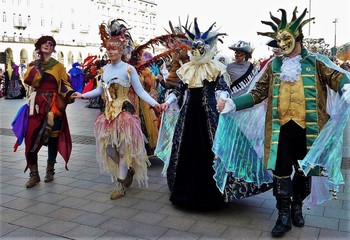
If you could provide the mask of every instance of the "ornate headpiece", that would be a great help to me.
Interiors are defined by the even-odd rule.
[[[123,19],[114,18],[109,20],[107,24],[103,23],[99,25],[99,33],[102,41],[101,46],[105,48],[107,48],[107,46],[108,42],[112,41],[117,43],[117,44],[125,49],[124,53],[126,54],[131,52],[133,47],[133,41],[131,36],[129,32],[127,31],[131,29],[126,27],[126,23]]]
[[[287,23],[287,15],[285,10],[283,9],[278,9],[280,10],[282,14],[281,19],[277,19],[279,18],[273,16],[270,11],[270,16],[273,21],[274,22],[268,21],[260,21],[264,24],[271,26],[274,32],[257,32],[258,35],[261,35],[270,37],[276,40],[276,36],[278,32],[283,31],[287,31],[293,35],[296,38],[300,35],[302,31],[302,27],[315,18],[311,18],[303,21],[304,16],[305,17],[307,11],[306,7],[302,14],[298,17],[296,15],[297,11],[297,7],[296,6],[293,12],[293,16],[290,23]]]
[[[213,40],[218,40],[222,42],[222,40],[218,38],[219,36],[228,35],[225,33],[214,33],[214,36],[213,33],[215,31],[212,31],[213,28],[216,23],[215,22],[211,25],[207,31],[202,34],[198,26],[197,19],[198,18],[194,18],[194,29],[195,33],[193,33],[185,27],[183,26],[184,29],[189,38],[189,41],[192,46],[193,47],[197,47],[200,45],[213,45],[211,44],[215,41]]]

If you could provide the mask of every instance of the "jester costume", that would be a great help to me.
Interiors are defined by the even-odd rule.
[[[66,163],[66,167],[71,154],[72,144],[67,118],[65,111],[65,104],[71,103],[69,96],[74,92],[70,85],[68,76],[63,65],[51,57],[49,60],[41,64],[42,69],[38,69],[29,63],[28,69],[24,77],[24,82],[35,89],[30,98],[26,110],[28,114],[28,120],[26,125],[21,127],[27,130],[24,132],[25,144],[25,152],[27,163],[25,170],[31,165],[37,165],[39,151],[43,145],[48,145],[48,162],[56,162],[57,151],[61,154]],[[17,126],[21,123],[17,122]]]
[[[344,102],[349,102],[349,94],[346,87],[350,83],[349,74],[334,64],[324,55],[310,53],[301,45],[302,37],[300,30],[302,26],[312,19],[301,22],[306,13],[306,8],[301,16],[296,19],[296,7],[291,24],[286,24],[286,12],[281,8],[282,16],[281,21],[272,16],[278,27],[270,22],[263,22],[278,30],[276,35],[264,33],[259,34],[277,38],[284,55],[273,58],[254,79],[252,89],[246,94],[228,101],[237,112],[222,115],[220,121],[228,131],[218,130],[213,149],[216,154],[220,156],[221,163],[216,165],[216,179],[219,183],[225,180],[224,172],[231,172],[237,177],[260,184],[266,182],[265,175],[255,175],[265,169],[273,171],[273,194],[277,199],[278,218],[271,234],[275,236],[282,236],[291,229],[291,224],[300,227],[304,226],[304,219],[302,213],[303,200],[311,193],[311,176],[318,176],[316,187],[312,193],[317,195],[318,201],[320,203],[333,197],[339,184],[343,184],[340,168],[342,143],[341,142],[343,130],[349,116],[349,106]],[[219,145],[226,136],[232,138],[233,145]],[[335,100],[343,94],[342,101]],[[253,132],[248,128],[255,128]],[[258,165],[251,165],[252,161]]]

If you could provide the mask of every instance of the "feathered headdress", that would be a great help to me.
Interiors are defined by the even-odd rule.
[[[203,42],[207,45],[212,45],[212,43],[214,40],[218,40],[221,42],[223,41],[217,37],[227,35],[226,33],[217,33],[213,31],[212,30],[216,23],[215,22],[211,25],[207,31],[202,34],[198,26],[197,19],[198,18],[194,18],[194,30],[195,32],[193,33],[188,29],[184,26],[183,27],[189,39],[190,40],[186,43],[189,44],[191,45],[189,46],[194,46],[198,44],[199,42]]]
[[[151,39],[145,43],[136,47],[132,52],[131,58],[128,63],[134,66],[138,72],[142,71],[153,64],[158,64],[158,62],[162,62],[168,60],[170,60],[181,51],[185,51],[189,50],[189,46],[183,43],[187,38],[185,33],[181,31],[181,28],[174,28],[170,20],[169,24],[171,32],[166,30],[167,34],[156,37]],[[142,57],[146,49],[152,48],[152,52],[155,52],[155,46],[162,46],[167,49],[161,53],[160,53],[145,61],[142,61]],[[186,27],[188,23],[188,19],[186,20]]]
[[[129,53],[132,51],[133,45],[133,41],[129,31],[127,31],[131,29],[126,27],[126,23],[123,19],[115,18],[114,18],[109,20],[107,24],[103,23],[99,25],[99,31],[100,37],[102,41],[101,46],[105,48],[107,47],[108,42],[113,41],[125,47],[125,49],[124,53]]]
[[[297,11],[297,7],[294,8],[292,19],[290,23],[287,23],[287,15],[285,10],[283,9],[278,9],[280,10],[282,14],[281,19],[277,19],[279,18],[273,16],[270,11],[270,16],[273,21],[274,22],[268,21],[260,21],[264,24],[268,25],[272,28],[274,32],[257,32],[258,35],[261,35],[270,37],[274,39],[276,39],[277,33],[281,31],[287,31],[291,33],[295,38],[299,36],[301,34],[302,28],[305,25],[309,22],[315,19],[311,18],[303,21],[304,16],[305,17],[307,11],[306,7],[302,14],[298,17],[296,15]]]

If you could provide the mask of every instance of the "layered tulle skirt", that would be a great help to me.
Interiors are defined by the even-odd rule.
[[[147,169],[150,164],[145,147],[145,138],[141,129],[140,119],[136,116],[127,111],[121,111],[116,118],[110,121],[106,119],[105,115],[102,113],[97,116],[94,127],[94,132],[96,140],[96,147],[97,149],[96,154],[97,160],[100,166],[101,172],[106,172],[110,174],[113,181],[119,179],[119,168],[120,164],[125,164],[128,168],[132,167],[135,173],[133,178],[139,183],[137,184],[147,186]]]

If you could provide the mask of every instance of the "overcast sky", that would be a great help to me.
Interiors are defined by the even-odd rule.
[[[315,23],[308,24],[303,27],[304,37],[323,38],[332,47],[335,41],[335,25],[336,27],[336,45],[339,46],[350,41],[350,0],[247,0],[237,1],[222,0],[202,1],[180,0],[161,0],[157,3],[158,35],[166,33],[164,28],[169,29],[168,21],[170,20],[174,25],[178,25],[179,16],[184,26],[188,14],[190,22],[197,16],[199,27],[201,31],[206,31],[212,23],[216,22],[216,28],[220,27],[219,31],[228,34],[224,39],[224,44],[219,43],[218,46],[225,54],[234,55],[227,47],[240,40],[244,40],[252,43],[256,50],[253,55],[258,56],[270,53],[265,43],[270,39],[268,37],[257,35],[257,31],[264,32],[269,32],[273,30],[270,27],[261,23],[261,20],[267,21],[271,21],[269,14],[270,10],[274,16],[280,18],[282,13],[277,10],[280,8],[286,9],[288,22],[291,20],[293,10],[296,5],[298,8],[298,17],[305,8],[309,9],[310,2],[311,4],[311,13],[307,13],[304,20],[309,19],[309,14],[315,18]],[[336,18],[338,23],[333,23]]]

